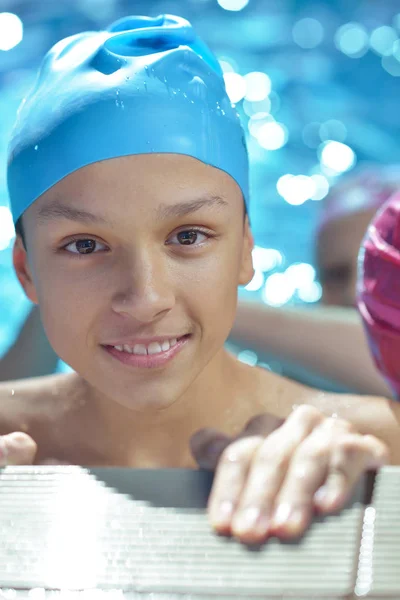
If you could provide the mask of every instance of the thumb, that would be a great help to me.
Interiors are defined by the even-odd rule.
[[[227,446],[232,442],[233,439],[217,430],[210,428],[204,428],[193,434],[190,440],[190,448],[193,456],[200,468],[211,470],[215,469],[222,453]]]
[[[25,433],[21,432],[14,432],[0,437],[0,467],[10,465],[29,465],[33,464],[37,450],[37,445],[31,437]]]

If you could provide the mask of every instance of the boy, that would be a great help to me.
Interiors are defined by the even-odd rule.
[[[304,530],[314,507],[324,512],[341,507],[353,483],[365,469],[380,467],[387,459],[387,446],[368,433],[378,432],[390,446],[394,460],[400,460],[397,424],[380,400],[371,399],[371,426],[366,415],[369,401],[321,394],[241,363],[225,351],[224,344],[234,320],[238,286],[252,279],[252,238],[247,217],[248,187],[247,154],[238,117],[227,99],[219,64],[186,21],[169,15],[155,18],[133,17],[120,20],[106,32],[81,34],[59,42],[45,58],[36,86],[21,108],[10,150],[8,184],[17,234],[13,264],[27,296],[39,306],[46,332],[57,354],[74,368],[76,373],[2,386],[2,406],[3,462],[39,463],[51,460],[79,464],[142,467],[195,467],[188,441],[202,466],[215,466],[223,447],[238,435],[245,423],[260,413],[269,411],[221,454],[210,502],[211,522],[219,532],[231,532],[245,541],[260,541],[271,533],[293,536]],[[326,418],[314,407],[294,407],[304,402],[354,419],[362,434],[340,418]],[[209,452],[213,439],[214,459],[200,454],[205,444]],[[225,436],[205,429],[211,426],[225,432]],[[289,419],[278,429],[279,417]]]

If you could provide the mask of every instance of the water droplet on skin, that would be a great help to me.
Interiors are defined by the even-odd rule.
[[[16,390],[12,389],[11,394],[13,397],[15,395],[15,391]]]

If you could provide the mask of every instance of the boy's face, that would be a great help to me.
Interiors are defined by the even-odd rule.
[[[228,335],[235,315],[238,285],[247,283],[253,275],[251,258],[252,240],[247,221],[243,219],[243,201],[240,189],[230,176],[191,157],[169,154],[150,154],[118,158],[87,166],[69,175],[40,197],[24,214],[27,254],[18,238],[14,249],[14,264],[20,280],[28,296],[40,305],[43,322],[50,341],[58,355],[101,393],[131,408],[166,408],[181,396],[209,362],[221,349]]]

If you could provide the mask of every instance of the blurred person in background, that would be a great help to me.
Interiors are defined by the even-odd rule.
[[[297,365],[310,372],[360,393],[392,396],[389,388],[377,370],[370,353],[356,305],[357,262],[360,245],[369,223],[378,209],[400,186],[400,166],[381,167],[374,165],[360,168],[345,177],[334,187],[324,202],[316,235],[316,266],[322,288],[321,305],[311,308],[273,308],[259,302],[243,300],[239,302],[237,316],[230,339],[235,344],[252,348]]]

